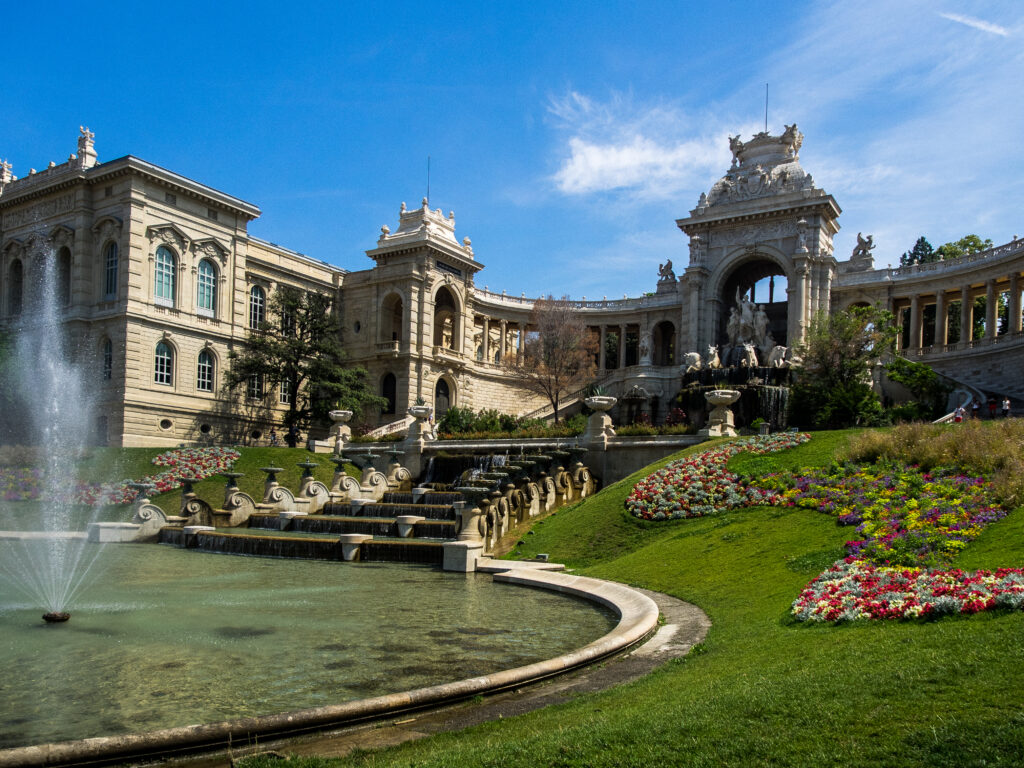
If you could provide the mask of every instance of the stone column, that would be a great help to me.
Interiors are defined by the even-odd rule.
[[[991,279],[986,282],[986,306],[985,337],[988,342],[994,341],[997,334],[998,326],[998,315],[997,311],[998,305],[994,279]]]
[[[625,342],[626,332],[626,326],[619,324],[619,330],[618,367],[621,371],[625,366],[625,350],[626,346]]]
[[[1009,316],[1010,321],[1009,326],[1009,332],[1014,333],[1019,333],[1022,329],[1021,290],[1018,273],[1014,273],[1010,277]]]
[[[922,345],[922,315],[920,298],[920,294],[915,294],[911,297],[910,320],[910,334],[909,349],[919,350]]]
[[[961,290],[961,335],[960,342],[961,346],[967,346],[972,340],[973,335],[972,320],[972,299],[969,285],[964,285]]]
[[[504,361],[506,353],[506,345],[507,321],[501,319],[500,324],[500,332],[501,336],[499,344],[500,361]]]
[[[526,323],[519,323],[519,330],[518,349],[520,357],[521,359],[524,354],[525,350]]]
[[[935,330],[933,345],[941,350],[948,342],[948,323],[946,317],[946,301],[945,292],[940,289],[936,293]]]
[[[482,360],[485,362],[491,362],[489,355],[490,329],[489,319],[487,316],[483,316],[482,327],[482,338],[481,342],[482,352]]]
[[[598,367],[599,371],[604,371],[606,368],[606,346],[607,326],[601,324],[600,329],[599,352],[599,358]]]

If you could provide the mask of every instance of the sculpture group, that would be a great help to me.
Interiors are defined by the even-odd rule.
[[[733,366],[746,368],[763,367],[783,368],[788,367],[795,362],[792,352],[788,347],[777,344],[769,329],[769,318],[763,306],[755,303],[737,287],[734,304],[730,309],[730,315],[726,325],[727,346],[724,350],[715,345],[709,345],[704,358],[697,351],[685,354],[682,365],[684,373]]]

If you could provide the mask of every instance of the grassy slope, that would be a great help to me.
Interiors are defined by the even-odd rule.
[[[541,711],[452,734],[444,734],[385,751],[356,754],[343,764],[382,766],[440,766],[865,765],[1017,765],[1024,750],[1024,717],[1018,696],[1024,685],[1024,614],[995,614],[925,623],[874,623],[840,627],[795,625],[787,619],[788,607],[801,588],[840,553],[845,534],[828,517],[796,510],[760,508],[709,518],[654,524],[629,519],[621,505],[638,474],[540,524],[518,554],[523,556],[542,551],[588,574],[653,588],[693,602],[707,611],[714,623],[706,643],[688,658],[670,664],[635,683]],[[985,534],[963,557],[964,565],[1020,564],[1024,532],[1020,510]],[[827,461],[846,434],[819,434],[813,442],[782,456],[734,459],[737,471],[754,474]]]

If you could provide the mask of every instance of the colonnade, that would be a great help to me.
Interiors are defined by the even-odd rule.
[[[1020,273],[1014,272],[1009,274],[963,284],[960,288],[923,289],[919,291],[890,299],[890,308],[896,315],[901,332],[898,341],[899,349],[943,351],[973,346],[979,343],[991,343],[1001,337],[1020,337],[1022,333],[1022,285]],[[983,327],[977,328],[975,313],[976,299],[985,298],[985,314]],[[1000,309],[1001,302],[1006,307],[1005,322]],[[951,325],[955,333],[951,334]]]

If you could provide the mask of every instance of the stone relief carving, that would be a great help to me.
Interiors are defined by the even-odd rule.
[[[714,236],[714,244],[724,246],[777,240],[796,235],[798,230],[795,221],[785,221],[773,224],[752,225],[716,232]]]
[[[705,245],[702,239],[699,235],[692,235],[689,244],[690,254],[690,264],[695,265],[703,264],[706,251]]]
[[[228,252],[221,244],[211,239],[197,242],[193,244],[193,250],[196,260],[206,258],[219,261],[222,266],[226,266],[228,258]]]
[[[96,241],[101,248],[107,242],[111,240],[119,240],[122,232],[122,224],[121,220],[113,217],[105,217],[94,225],[92,230],[96,237]]]
[[[170,225],[157,226],[150,227],[147,234],[151,242],[155,248],[162,245],[172,248],[180,255],[186,252],[189,246],[190,240],[174,226]]]
[[[3,221],[4,230],[28,224],[32,224],[49,217],[70,212],[74,206],[74,194],[42,202],[21,209],[4,214]]]

